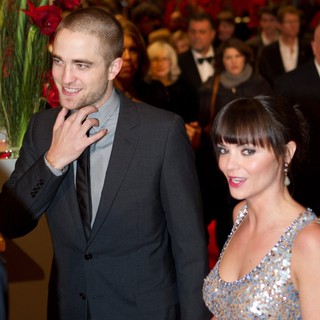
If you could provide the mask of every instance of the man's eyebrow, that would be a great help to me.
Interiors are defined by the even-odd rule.
[[[76,59],[72,60],[72,63],[80,64],[93,65],[93,62],[88,60],[79,59]]]
[[[81,64],[93,65],[93,62],[88,60],[80,59],[74,59],[73,58],[72,63]],[[63,60],[59,55],[53,54],[51,55],[54,60],[54,58],[56,59]]]

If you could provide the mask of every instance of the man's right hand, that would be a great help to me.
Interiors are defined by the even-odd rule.
[[[88,115],[97,111],[97,108],[93,106],[86,106],[72,113],[66,118],[69,111],[67,108],[63,108],[58,115],[53,130],[53,135],[51,145],[46,155],[47,160],[54,169],[61,170],[79,157],[84,150],[90,145],[99,140],[107,134],[107,130],[103,129],[88,138],[87,133],[93,126],[98,126],[98,120],[94,118],[88,118]]]

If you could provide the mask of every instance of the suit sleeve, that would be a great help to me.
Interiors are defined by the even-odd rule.
[[[11,238],[23,236],[35,228],[41,216],[49,206],[59,186],[65,175],[57,177],[49,170],[45,163],[44,154],[46,150],[44,141],[49,141],[52,132],[48,133],[48,127],[43,124],[39,125],[37,116],[33,116],[28,127],[20,153],[16,163],[15,168],[9,179],[4,185],[0,197],[0,205],[1,209],[0,216],[0,230],[6,237]]]
[[[166,144],[162,174],[161,175],[161,197],[167,220],[169,232],[171,237],[176,269],[181,313],[181,319],[187,320],[206,319],[210,318],[209,313],[205,307],[202,298],[202,290],[203,280],[208,272],[207,249],[204,227],[202,206],[198,180],[194,160],[194,155],[184,128],[183,123],[179,117],[176,117],[170,129]]]

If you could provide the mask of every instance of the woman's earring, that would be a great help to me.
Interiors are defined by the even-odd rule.
[[[285,175],[284,184],[286,187],[289,186],[291,181],[290,180],[288,176],[288,167],[289,167],[288,163],[285,163],[284,166],[284,173]]]

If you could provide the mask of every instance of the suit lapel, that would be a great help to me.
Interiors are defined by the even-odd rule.
[[[136,107],[133,103],[121,95],[120,96],[120,108],[119,117],[114,140],[108,168],[106,174],[104,186],[101,194],[101,198],[96,217],[89,240],[91,242],[110,212],[111,207],[125,176],[136,148],[139,138],[137,131],[137,126],[139,122]]]

